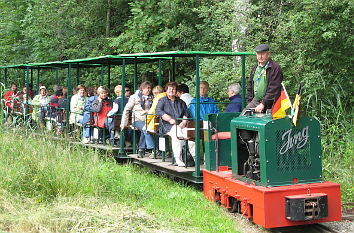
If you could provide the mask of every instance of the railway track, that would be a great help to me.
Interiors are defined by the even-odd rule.
[[[309,225],[306,225],[291,227],[278,228],[270,230],[269,231],[269,232],[278,233],[302,233],[306,232],[317,233],[337,233],[348,232],[346,231],[341,231],[334,228],[330,226],[330,224],[313,224]]]
[[[354,232],[354,203],[342,203],[342,216],[343,220],[339,222],[331,222],[315,224],[287,227],[268,229],[263,228],[251,222],[244,218],[239,214],[232,214],[230,213],[239,224],[238,230],[244,233],[265,233],[263,232],[275,233],[330,233],[328,232],[335,233],[349,233]]]

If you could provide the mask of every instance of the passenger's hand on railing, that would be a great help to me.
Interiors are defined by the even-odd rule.
[[[176,123],[176,120],[172,118],[168,121],[168,122],[173,125],[177,124]]]
[[[184,121],[182,121],[179,125],[180,128],[182,129],[186,127],[187,123]]]
[[[123,129],[127,126],[121,125],[120,125],[121,130],[125,130]]]

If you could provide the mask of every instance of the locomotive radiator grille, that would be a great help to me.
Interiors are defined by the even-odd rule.
[[[277,171],[284,173],[289,173],[295,171],[302,170],[311,170],[311,156],[310,152],[311,144],[309,138],[305,138],[306,135],[303,134],[303,130],[297,130],[293,129],[291,130],[280,130],[276,131],[276,149],[277,153],[276,155]]]

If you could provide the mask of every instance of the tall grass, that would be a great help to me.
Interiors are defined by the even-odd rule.
[[[84,149],[71,144],[53,141],[28,135],[11,132],[0,131],[0,186],[0,230],[13,231],[57,231],[62,232],[75,231],[148,232],[236,232],[235,222],[224,211],[205,199],[202,193],[192,188],[177,184],[167,179],[150,174],[147,170],[136,167],[130,164],[122,165],[117,165],[113,159],[105,159],[97,152]]]
[[[307,101],[301,104],[306,107],[307,115],[314,116],[318,118],[321,123],[322,141],[322,148],[323,160],[322,162],[324,179],[336,182],[341,184],[342,202],[354,202],[354,133],[353,126],[354,122],[353,101],[352,93],[346,93],[338,81],[329,87],[323,79],[321,75],[317,75],[316,79],[309,79],[309,82],[315,80],[319,83],[316,85],[312,83],[307,83],[307,85],[311,91],[311,94],[308,94]]]

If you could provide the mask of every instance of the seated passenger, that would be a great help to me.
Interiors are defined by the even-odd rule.
[[[32,100],[30,97],[30,95],[28,99],[27,98],[27,94],[22,94],[24,95],[20,96],[21,104],[20,112],[23,114],[25,113],[26,105],[26,104],[30,105]]]
[[[12,84],[11,86],[11,90],[7,91],[4,96],[5,104],[4,102],[6,109],[7,107],[8,112],[11,112],[13,108],[14,102],[19,97],[20,93],[17,92],[17,86],[16,84]]]
[[[45,86],[41,86],[39,89],[40,94],[36,95],[32,101],[33,109],[32,118],[33,120],[38,122],[41,128],[45,127],[44,126],[44,123],[45,117],[49,103],[49,98],[46,94],[46,88]]]
[[[63,93],[62,89],[58,89],[52,98],[50,98],[50,118],[55,119],[56,119],[57,115],[57,109],[59,105],[59,99],[63,97]]]
[[[50,102],[51,102],[53,97],[55,97],[56,93],[58,90],[62,90],[62,87],[58,85],[54,85],[53,88],[53,93],[54,94],[50,95]]]
[[[62,89],[59,89],[59,91],[58,89],[50,100],[50,107],[52,107],[57,108],[59,105],[59,99],[63,97],[63,93]]]
[[[88,98],[84,105],[83,122],[83,143],[89,143],[90,135],[90,126],[86,125],[90,122],[91,112],[93,112],[92,105],[93,101],[97,99],[98,98],[97,93],[96,87],[90,86],[92,87],[88,87],[87,92]],[[91,131],[91,137],[92,135],[93,131],[92,133]]]
[[[117,114],[122,114],[122,109],[125,109],[121,107],[122,97],[121,98],[122,91],[122,87],[121,85],[117,85],[114,90],[115,93],[117,97],[114,101],[112,111],[108,112],[107,117],[112,117]],[[113,139],[119,139],[120,137],[120,132],[116,130],[114,130],[114,121],[112,120],[109,126],[109,130],[111,133],[111,139],[113,144]],[[131,129],[127,129],[126,133],[125,134],[125,142],[129,145],[131,144],[132,140],[132,133],[133,133]],[[130,88],[126,86],[125,89],[125,93],[124,108],[125,106],[129,100],[130,94]]]
[[[187,138],[187,131],[186,127],[188,120],[176,120],[179,118],[189,118],[190,116],[186,106],[185,102],[176,96],[177,90],[177,82],[169,82],[166,86],[166,90],[167,96],[160,99],[157,105],[156,110],[157,115],[162,118],[163,122],[163,132],[170,136],[172,141],[172,148],[174,156],[177,166],[185,166],[185,165],[181,158],[181,154],[184,141],[179,139],[180,137]],[[189,150],[195,160],[195,142],[191,141],[188,141]]]
[[[186,103],[187,107],[189,108],[191,102],[194,98],[193,96],[189,94],[189,87],[185,84],[180,84],[179,86],[178,84],[177,92],[177,96]]]
[[[102,86],[100,86],[97,90],[98,97],[92,102],[92,111],[97,113],[95,116],[95,126],[102,128],[108,127],[110,122],[112,120],[111,118],[107,118],[107,114],[112,108],[113,104],[110,98],[108,98],[109,91],[106,87]]]
[[[22,96],[24,96],[22,95],[27,94],[27,86],[24,86],[22,90],[19,94],[20,96],[20,100],[22,101],[21,95]],[[28,90],[29,96],[32,100],[33,93],[34,92],[30,89]]]
[[[230,102],[226,108],[225,112],[241,112],[242,100],[241,95],[240,97],[241,86],[237,83],[232,83],[228,88],[228,94]]]
[[[150,150],[151,152],[154,147],[154,140],[152,135],[148,134],[146,130],[145,119],[150,107],[151,107],[153,98],[151,91],[152,86],[150,82],[146,81],[140,85],[140,89],[133,95],[130,97],[128,102],[125,107],[122,115],[121,128],[122,130],[128,126],[128,122],[130,111],[134,112],[132,118],[133,122],[133,126],[138,129],[141,133],[139,144],[138,157],[143,157],[145,153],[145,150]]]
[[[62,89],[63,93],[62,99],[61,97],[58,101],[58,108],[62,110],[65,109],[66,109],[67,105],[67,96],[68,90],[67,88],[64,88]]]
[[[5,102],[4,103],[5,107],[5,111],[6,111],[8,115],[7,117],[7,121],[5,124],[5,125],[9,125],[12,124],[12,117],[11,113],[13,112],[14,103],[19,96],[19,94],[17,91],[17,85],[13,83],[11,86],[11,90],[10,90],[5,93],[4,98]]]
[[[70,124],[75,124],[80,123],[81,125],[83,121],[83,117],[84,105],[87,99],[86,94],[86,90],[85,86],[81,85],[78,85],[77,90],[77,94],[73,95],[70,102],[70,113],[71,111],[70,118]]]
[[[155,86],[152,91],[154,96],[153,102],[151,107],[146,118],[147,131],[153,133],[155,133],[155,123],[154,125],[155,113],[156,107],[160,99],[166,96],[166,93],[161,86]]]
[[[200,120],[204,120],[204,114],[217,113],[219,113],[220,112],[216,104],[212,104],[215,102],[213,98],[208,97],[207,93],[208,93],[209,86],[208,82],[204,81],[201,81],[200,84]],[[196,99],[194,98],[191,102],[189,109],[194,119],[195,119],[196,113],[195,115],[196,103]]]

